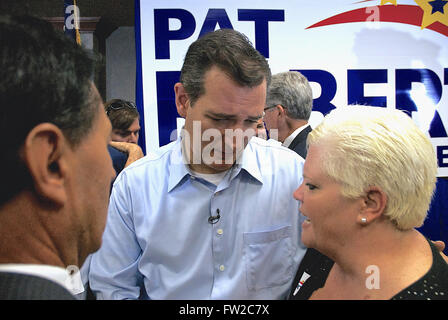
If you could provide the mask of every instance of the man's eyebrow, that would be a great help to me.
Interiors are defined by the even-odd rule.
[[[222,118],[231,119],[236,118],[236,115],[221,113],[217,113],[210,111],[207,112],[208,115],[213,117]]]
[[[213,117],[229,119],[233,119],[237,118],[237,116],[232,114],[218,113],[212,112],[210,111],[206,113],[208,114],[208,115]],[[250,120],[255,121],[260,120],[263,116],[264,115],[261,115],[257,116],[248,116],[247,119]]]
[[[115,132],[122,135],[127,135],[133,132],[129,130],[121,130],[117,129]]]
[[[258,115],[260,116],[248,116],[248,120],[252,120],[257,121],[261,119],[262,117],[263,119],[263,115]]]

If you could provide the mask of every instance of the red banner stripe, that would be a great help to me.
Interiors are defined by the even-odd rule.
[[[374,10],[379,10],[379,17],[378,21],[385,22],[394,22],[412,25],[420,27],[422,22],[423,15],[423,11],[419,6],[407,5],[398,5],[396,6],[390,5],[385,6],[369,7],[352,10],[331,17],[305,28],[308,29],[332,25],[338,24],[358,22],[365,22],[373,14]],[[448,36],[448,27],[439,22],[435,22],[426,28]]]

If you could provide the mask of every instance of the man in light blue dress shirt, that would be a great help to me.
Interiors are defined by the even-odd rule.
[[[185,120],[185,126],[179,139],[162,148],[156,157],[144,157],[122,171],[114,184],[110,202],[108,219],[101,249],[92,258],[89,277],[91,289],[101,299],[280,299],[285,298],[305,249],[301,243],[301,223],[303,219],[298,211],[299,203],[291,196],[302,180],[303,159],[291,150],[253,136],[265,108],[266,91],[271,75],[266,59],[254,49],[245,36],[230,29],[214,31],[202,37],[190,46],[183,65],[180,82],[175,85],[177,111]]]

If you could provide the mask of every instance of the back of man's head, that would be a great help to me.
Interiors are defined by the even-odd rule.
[[[211,67],[216,66],[226,73],[229,77],[241,86],[252,87],[259,86],[265,79],[268,88],[271,78],[271,72],[267,61],[253,46],[246,36],[239,32],[232,29],[221,29],[216,31],[206,34],[190,45],[185,58],[181,72],[180,81],[185,88],[191,100],[191,106],[204,92],[204,75]]]
[[[269,107],[279,105],[286,109],[288,116],[293,119],[308,121],[311,114],[313,102],[312,90],[308,81],[300,72],[294,71],[277,73],[272,76],[271,84],[268,90],[267,101],[266,106]]]
[[[2,75],[0,82],[0,206],[31,184],[30,176],[20,157],[20,150],[29,132],[39,123],[51,123],[60,128],[71,146],[75,147],[90,130],[97,111],[94,107],[90,78],[92,74],[94,62],[85,51],[58,31],[54,30],[50,23],[31,17],[18,17],[0,16],[0,68]]]

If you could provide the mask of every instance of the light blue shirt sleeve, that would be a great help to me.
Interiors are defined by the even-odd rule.
[[[138,299],[143,291],[143,298],[158,299],[282,299],[288,292],[298,265],[306,249],[300,242],[302,218],[298,211],[299,205],[292,195],[301,182],[302,177],[303,159],[291,150],[253,138],[245,150],[241,162],[230,170],[218,186],[191,175],[181,160],[180,141],[175,142],[157,157],[141,159],[123,171],[114,183],[102,247],[92,256],[89,278],[91,288],[99,299]],[[213,225],[208,222],[209,217],[216,214],[219,208],[220,220]]]
[[[136,238],[130,203],[131,199],[128,191],[126,187],[126,182],[127,178],[125,174],[121,176],[120,183],[115,183],[111,195],[105,232],[103,235],[103,242],[100,254],[94,254],[92,257],[89,276],[90,284],[92,291],[95,287],[97,294],[97,299],[138,299],[140,294],[140,281],[141,277],[138,271],[138,262],[141,256],[142,251]],[[114,286],[109,285],[109,279],[113,279]],[[100,259],[105,263],[98,263]]]

